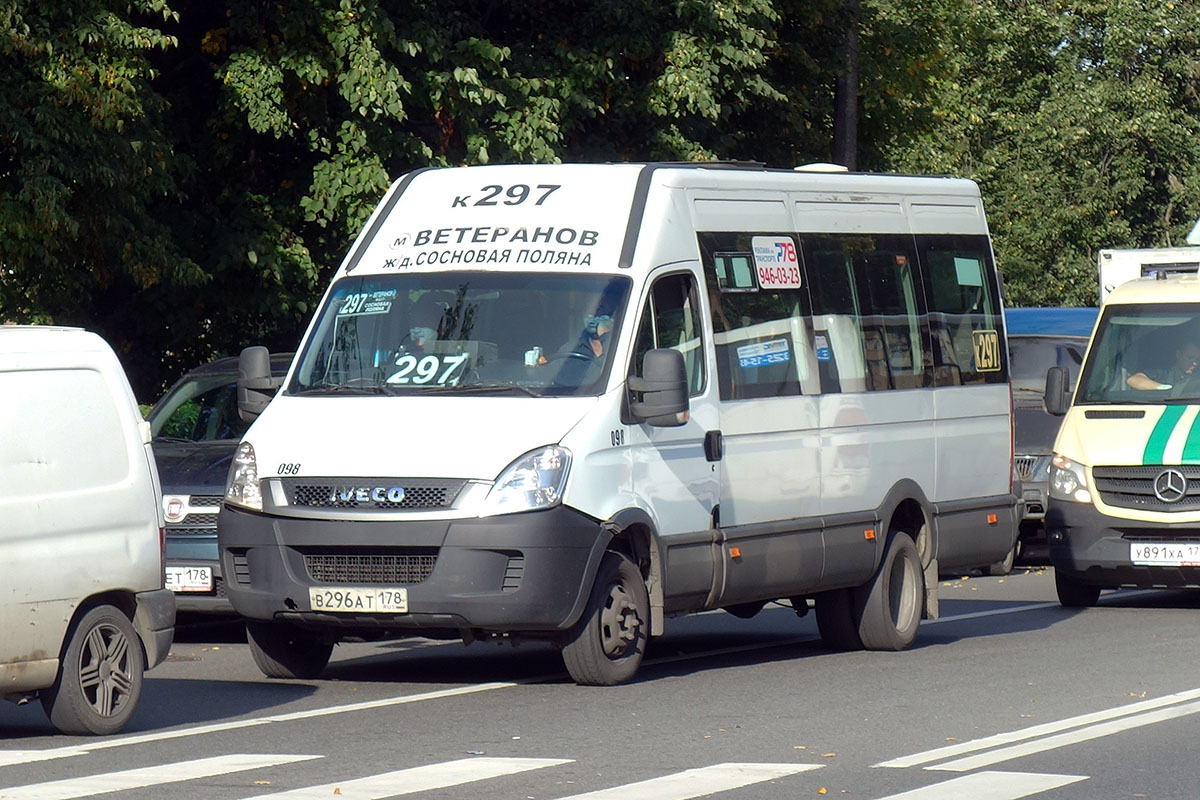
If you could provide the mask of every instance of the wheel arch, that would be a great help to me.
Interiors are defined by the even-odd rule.
[[[93,609],[103,606],[111,606],[120,611],[134,627],[138,643],[141,648],[144,662],[147,656],[145,643],[142,639],[141,633],[134,624],[137,604],[133,593],[117,590],[110,590],[87,597],[77,605],[66,628],[59,652],[60,665],[72,637],[81,619]]]
[[[651,608],[651,637],[661,634],[664,624],[664,607],[662,573],[662,554],[659,546],[655,523],[645,510],[636,507],[620,510],[601,525],[612,536],[605,549],[623,553],[634,561],[646,582]]]
[[[879,518],[884,525],[885,533],[880,549],[880,558],[891,536],[898,530],[908,533],[913,539],[921,559],[922,567],[927,567],[936,558],[937,548],[936,527],[933,523],[932,505],[919,485],[911,479],[904,479],[897,482],[889,491],[879,509]]]

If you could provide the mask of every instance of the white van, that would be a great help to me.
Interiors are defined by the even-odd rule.
[[[804,615],[813,599],[822,636],[837,648],[903,649],[914,640],[922,613],[935,614],[936,570],[991,565],[1015,543],[1017,499],[1012,490],[1012,414],[999,286],[978,188],[966,180],[773,170],[730,164],[493,165],[417,171],[400,179],[383,199],[333,280],[279,394],[245,434],[231,470],[217,532],[230,601],[246,618],[254,658],[267,676],[319,675],[336,641],[418,635],[465,639],[543,639],[561,646],[568,671],[579,684],[611,684],[631,679],[667,616],[719,607],[745,617],[778,600]],[[264,350],[244,354],[242,392],[247,412],[270,391]]]
[[[116,355],[98,335],[77,328],[0,326],[0,495],[0,696],[20,704],[38,696],[52,723],[64,733],[110,734],[121,730],[133,713],[141,694],[143,671],[163,662],[172,643],[175,611],[173,593],[164,589],[161,492],[150,444],[150,435]]]
[[[1200,588],[1200,349],[1200,281],[1196,274],[1159,273],[1154,277],[1135,278],[1114,287],[1103,306],[1073,393],[1062,367],[1048,371],[1045,401],[1048,412],[1064,415],[1054,447],[1045,525],[1060,603],[1070,608],[1095,606],[1103,588]]]
[[[1195,275],[1200,267],[1200,246],[1181,246],[1175,247],[1120,249],[1101,249],[1098,255],[1099,301],[1102,306],[1112,291],[1121,284],[1133,279],[1158,275],[1188,274]]]

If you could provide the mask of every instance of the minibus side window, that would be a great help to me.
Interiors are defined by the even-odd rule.
[[[803,252],[813,300],[823,392],[852,392],[918,388],[932,384],[930,343],[924,324],[924,298],[915,268],[915,258],[908,237],[889,235],[811,235],[803,237]]]
[[[704,353],[701,323],[695,281],[690,273],[677,273],[657,279],[652,286],[648,300],[641,314],[635,345],[635,354],[632,374],[641,375],[645,353],[652,348],[673,348],[683,353],[688,376],[689,394],[695,396],[703,392],[705,384]]]
[[[917,240],[930,305],[929,324],[934,346],[935,385],[959,385],[1003,382],[1008,378],[1003,358],[1004,329],[994,286],[994,277],[988,240],[978,236],[919,236]]]
[[[713,328],[720,399],[724,401],[794,396],[818,393],[817,363],[814,353],[807,289],[801,277],[776,276],[779,285],[761,286],[758,278],[755,246],[762,247],[762,240],[795,244],[794,235],[785,233],[700,233],[698,238],[704,262],[705,280]]]

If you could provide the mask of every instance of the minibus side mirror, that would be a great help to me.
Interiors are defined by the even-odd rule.
[[[1068,370],[1063,367],[1052,367],[1048,369],[1043,400],[1047,412],[1056,416],[1064,415],[1070,404],[1070,392],[1068,388]]]
[[[271,374],[270,354],[267,348],[262,346],[253,346],[243,349],[239,356],[238,366],[237,395],[238,412],[241,419],[248,422],[257,417],[266,407],[282,383],[282,378],[274,378]]]
[[[682,352],[673,349],[662,348],[649,350],[643,359],[643,375],[628,378],[629,389],[641,395],[641,400],[632,400],[629,405],[630,412],[636,422],[645,422],[654,427],[672,427],[686,424],[689,406],[686,368]]]

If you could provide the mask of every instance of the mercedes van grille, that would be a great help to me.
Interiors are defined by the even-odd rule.
[[[281,482],[290,505],[319,508],[391,510],[422,510],[450,508],[465,484],[465,480],[384,478],[309,478],[297,479],[282,478]],[[397,502],[386,498],[398,496],[395,489],[402,489],[402,497]],[[373,493],[380,499],[369,499]]]
[[[1156,512],[1175,513],[1200,511],[1200,465],[1183,465],[1177,466],[1146,465],[1142,466],[1098,466],[1093,468],[1093,479],[1104,503],[1114,507]],[[1169,503],[1162,500],[1155,494],[1154,484],[1157,477],[1167,468],[1175,469],[1182,473],[1188,483],[1182,499]]]
[[[304,559],[307,571],[314,582],[325,584],[403,584],[420,583],[430,576],[436,562],[436,553],[368,555],[330,554],[305,554]]]

